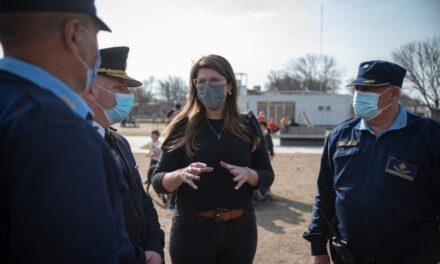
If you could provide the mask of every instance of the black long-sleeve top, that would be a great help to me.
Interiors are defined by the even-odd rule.
[[[168,147],[170,140],[177,137],[183,133],[185,129],[187,121],[177,125],[175,130],[164,143],[162,147],[162,154],[153,174],[153,186],[157,193],[166,193],[167,191],[163,188],[162,179],[165,174],[185,167],[194,162],[202,162],[215,169],[212,172],[200,174],[200,180],[194,182],[199,188],[196,190],[184,183],[177,189],[177,204],[178,210],[182,210],[193,213],[200,212],[216,208],[252,208],[252,199],[254,188],[267,189],[272,185],[274,179],[274,175],[261,131],[258,126],[253,124],[246,115],[243,119],[250,133],[256,133],[260,138],[260,142],[254,152],[252,152],[252,146],[248,143],[228,133],[227,131],[223,131],[220,141],[208,123],[209,122],[218,135],[223,127],[224,120],[205,120],[195,139],[196,146],[198,147],[193,157],[189,157],[186,153],[184,148],[180,148],[169,152]],[[220,165],[220,160],[233,165],[244,166],[254,169],[257,173],[259,177],[259,182],[258,186],[254,187],[246,183],[239,189],[235,190],[234,188],[237,183],[233,181],[233,175],[227,170]]]

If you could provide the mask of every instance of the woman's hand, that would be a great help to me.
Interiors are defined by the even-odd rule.
[[[192,187],[192,188],[196,189],[199,188],[195,185],[194,180],[199,180],[200,178],[199,174],[213,171],[213,167],[208,167],[207,164],[199,162],[195,162],[197,163],[192,163],[188,166],[180,170],[178,176],[182,183],[186,183]]]
[[[247,167],[242,167],[229,164],[221,160],[220,165],[225,168],[234,176],[233,181],[238,183],[235,187],[235,190],[237,190],[245,183],[247,183],[253,186],[257,186],[259,182],[259,178],[257,172],[254,170]]]

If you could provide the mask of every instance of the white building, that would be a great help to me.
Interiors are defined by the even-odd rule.
[[[241,112],[251,110],[256,114],[263,110],[268,121],[272,118],[278,124],[282,116],[286,115],[289,119],[294,118],[295,122],[302,125],[307,124],[307,117],[314,126],[334,126],[353,116],[352,103],[352,95],[346,95],[340,94],[305,91],[290,91],[286,93],[263,93],[259,95],[249,95],[241,89],[241,94],[239,98]]]

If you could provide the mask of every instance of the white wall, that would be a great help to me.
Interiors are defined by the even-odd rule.
[[[295,120],[304,125],[304,121],[300,117],[301,112],[305,112],[314,125],[336,125],[349,118],[352,116],[352,95],[315,93],[305,94],[272,94],[254,95],[240,96],[240,111],[242,112],[250,110],[257,114],[257,106],[258,102],[267,101],[273,102],[280,101],[291,101],[295,102]],[[319,106],[323,106],[325,111],[319,111]],[[326,110],[326,106],[330,106],[330,110]]]

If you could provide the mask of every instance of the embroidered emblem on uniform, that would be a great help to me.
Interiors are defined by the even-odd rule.
[[[364,80],[363,83],[375,83],[375,80]]]
[[[345,147],[356,146],[358,143],[359,142],[354,140],[351,140],[347,141],[337,141],[337,147]]]
[[[64,102],[70,107],[75,107],[76,105],[76,103],[72,101],[65,97],[61,97]]]
[[[402,161],[393,157],[390,157],[388,163],[386,167],[386,172],[394,176],[396,176],[404,179],[409,181],[413,181],[417,173],[417,166],[408,162],[404,161]]]

